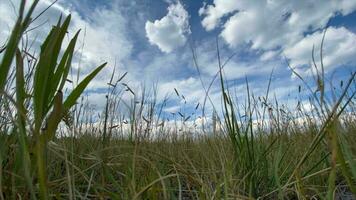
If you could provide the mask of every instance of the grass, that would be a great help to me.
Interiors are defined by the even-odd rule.
[[[0,66],[0,199],[210,199],[339,199],[356,194],[356,154],[355,91],[355,72],[350,73],[350,78],[339,86],[327,90],[323,63],[313,63],[315,86],[311,85],[290,66],[291,71],[304,83],[303,87],[310,91],[309,103],[313,109],[305,111],[302,100],[293,110],[282,105],[276,98],[271,99],[270,88],[273,78],[269,78],[265,96],[255,97],[246,78],[246,102],[239,102],[224,78],[223,69],[226,63],[221,61],[218,43],[217,48],[218,72],[216,76],[220,81],[222,100],[222,116],[218,116],[219,111],[214,110],[212,127],[205,127],[203,131],[195,124],[199,110],[206,108],[198,103],[193,114],[181,112],[173,113],[173,118],[168,119],[162,112],[168,99],[158,102],[156,90],[145,90],[139,95],[124,82],[127,72],[115,79],[115,69],[108,84],[105,108],[97,119],[93,119],[93,111],[82,93],[93,78],[105,67],[106,63],[100,65],[76,85],[69,79],[71,64],[79,31],[74,36],[66,47],[61,47],[70,23],[70,16],[59,20],[43,42],[39,56],[33,56],[26,44],[21,46],[22,36],[31,22],[31,15],[38,1],[34,1],[25,16],[24,9],[26,0],[21,2],[19,17],[8,41],[1,51],[2,59]],[[125,91],[134,97],[129,104],[121,99]],[[185,97],[176,88],[171,89],[184,103]],[[74,86],[68,93],[62,92],[71,82]],[[130,114],[125,116],[124,109]],[[313,61],[315,56],[313,49],[312,54]],[[321,49],[320,54],[321,61],[323,56]],[[206,89],[207,95],[211,85]]]

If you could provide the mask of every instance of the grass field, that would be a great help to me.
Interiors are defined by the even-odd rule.
[[[330,84],[326,82],[323,64],[315,63],[315,85],[308,85],[303,77],[291,70],[305,85],[299,86],[309,91],[310,96],[299,101],[293,108],[285,107],[269,93],[271,81],[266,85],[266,94],[257,98],[251,91],[246,80],[246,102],[237,102],[233,92],[226,86],[222,64],[217,77],[221,85],[222,109],[215,112],[211,120],[203,126],[199,124],[204,118],[177,112],[177,117],[169,120],[161,116],[164,102],[158,102],[154,95],[144,93],[133,100],[131,104],[124,104],[117,85],[123,83],[126,74],[115,80],[109,80],[105,107],[98,118],[92,118],[91,110],[82,94],[90,82],[107,64],[100,64],[80,82],[75,85],[69,78],[72,60],[79,30],[66,46],[62,46],[70,21],[70,16],[65,16],[54,26],[41,46],[41,52],[36,58],[31,55],[27,45],[20,45],[23,40],[23,35],[31,22],[32,11],[39,2],[35,0],[28,12],[24,12],[25,0],[21,5],[18,19],[5,46],[1,48],[0,81],[0,199],[356,199],[356,138],[355,71],[351,73],[348,79],[335,84],[335,88],[327,88]],[[120,107],[125,107],[130,113],[125,118],[119,113]],[[202,106],[197,104],[196,113],[200,112]],[[126,85],[127,92],[136,93]],[[306,109],[303,103],[307,102],[311,109]],[[71,90],[63,94],[69,84]],[[173,89],[180,98],[179,91]]]

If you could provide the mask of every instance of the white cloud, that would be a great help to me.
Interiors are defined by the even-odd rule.
[[[343,27],[337,28],[332,27],[327,30],[324,43],[323,50],[323,63],[326,70],[330,70],[343,65],[350,64],[356,64],[356,34],[350,31]],[[320,48],[321,42],[323,35],[323,31],[319,31],[307,36],[295,44],[286,48],[284,51],[285,55],[290,59],[290,63],[292,67],[300,67],[304,65],[310,64],[312,61],[312,49],[314,44],[315,52],[315,61],[319,66],[320,60]]]
[[[226,62],[230,55],[226,51],[226,49],[221,49],[220,52],[222,56],[220,61],[225,64],[223,69],[226,80],[230,80],[239,79],[252,76],[263,76],[270,73],[274,67],[279,67],[280,63],[273,60],[260,60],[253,57],[247,57],[241,58],[237,55],[231,59],[227,62]],[[219,68],[217,60],[215,45],[211,42],[210,44],[206,44],[199,47],[197,49],[198,63],[200,67],[200,71],[209,79],[204,84],[209,84],[212,78],[219,72]],[[272,55],[268,55],[270,58],[279,53],[272,51],[268,54],[274,54]],[[214,82],[218,84],[218,81]]]
[[[177,105],[173,106],[172,106],[164,109],[165,112],[175,113],[175,112],[179,111],[181,107]]]
[[[288,44],[292,44],[302,38],[304,33],[308,31],[312,31],[325,26],[329,19],[337,13],[341,13],[342,15],[346,15],[356,9],[356,1],[351,0],[333,1],[326,2],[322,0],[312,1],[302,0],[304,1],[284,1],[280,0],[272,1],[268,0],[264,1],[232,0],[227,1],[219,0],[214,0],[214,4],[201,9],[200,13],[203,17],[202,24],[206,30],[211,30],[218,27],[219,23],[224,17],[228,16],[228,20],[222,25],[222,29],[221,36],[231,47],[235,47],[244,43],[251,43],[253,49],[259,49],[268,50]],[[230,18],[228,15],[232,15]]]
[[[202,89],[201,83],[198,78],[190,77],[189,78],[180,80],[174,80],[163,83],[162,83],[158,86],[158,90],[162,96],[159,96],[159,99],[163,99],[165,94],[171,94],[175,96],[175,98],[179,98],[179,100],[183,100],[182,99],[181,97],[176,97],[174,90],[175,87],[178,91],[180,95],[184,95],[186,102],[193,103],[193,104],[198,102],[199,101],[204,98],[204,92]]]
[[[227,80],[232,80],[239,79],[247,77],[256,76],[260,76],[262,75],[269,74],[276,65],[275,63],[255,62],[244,62],[230,61],[225,65],[223,70],[224,72],[224,78]],[[218,74],[219,69],[216,64],[209,64],[206,60],[206,64],[202,70],[204,72],[211,77],[215,76],[217,72]]]
[[[106,87],[107,80],[109,80],[116,59],[118,66],[122,60],[128,57],[131,53],[133,45],[128,36],[127,19],[123,16],[119,7],[113,1],[111,7],[100,7],[90,10],[90,15],[84,15],[72,6],[70,1],[58,1],[30,26],[29,29],[38,25],[44,24],[28,34],[30,42],[36,38],[34,49],[38,54],[39,47],[49,31],[52,25],[56,24],[61,14],[65,17],[70,14],[72,15],[71,22],[68,32],[68,37],[65,38],[62,47],[67,47],[69,40],[80,28],[81,30],[76,47],[76,54],[73,60],[73,69],[77,70],[80,63],[80,75],[86,75],[92,70],[100,64],[104,62],[108,62],[107,66],[95,79],[88,87],[92,89]],[[5,29],[0,29],[0,45],[4,43],[9,36],[12,27],[16,19],[17,11],[12,8],[10,1],[0,1],[0,13],[6,17],[0,17],[0,26]],[[41,0],[35,10],[33,16],[37,16],[42,11],[48,7],[53,2],[48,0]],[[19,6],[19,0],[14,0],[13,2],[16,10]],[[32,2],[30,1],[27,6]]]
[[[111,61],[112,66],[114,59],[122,59],[127,57],[131,53],[132,45],[129,40],[125,28],[126,21],[119,13],[112,10],[100,9],[94,11],[91,16],[91,22],[87,21],[77,16],[73,17],[73,25],[72,29],[74,30],[83,29],[82,33],[85,37],[83,41],[85,45],[84,48],[83,55],[84,59],[95,63],[101,60]]]
[[[172,4],[168,7],[168,11],[167,15],[160,19],[153,22],[147,21],[145,25],[146,35],[150,43],[158,46],[161,51],[168,53],[180,46],[184,45],[187,39],[186,35],[190,33],[189,22],[189,14],[184,8],[182,4],[178,2],[177,4]]]
[[[276,60],[282,52],[290,60],[293,66],[309,64],[311,57],[312,45],[319,46],[322,38],[322,34],[319,30],[325,27],[329,20],[333,17],[338,14],[345,16],[356,10],[356,1],[351,0],[329,1],[318,0],[312,1],[305,0],[299,1],[267,0],[263,1],[235,0],[214,0],[213,5],[205,5],[200,9],[199,14],[203,17],[202,22],[203,27],[208,31],[218,28],[222,28],[220,35],[227,44],[232,48],[236,48],[240,46],[248,44],[253,50],[262,51],[260,58],[261,61]],[[324,62],[326,68],[331,69],[342,65],[355,63],[354,54],[355,56],[355,34],[343,27],[339,28],[331,27],[326,36],[324,50],[325,55]],[[297,68],[298,72],[307,74],[305,69]]]
[[[212,30],[218,26],[220,24],[221,18],[237,10],[239,6],[239,2],[236,2],[236,0],[215,0],[213,5],[206,5],[205,3],[203,7],[199,9],[199,15],[204,16],[205,16],[202,22],[203,28],[204,26],[206,30]]]
[[[272,51],[267,51],[262,54],[260,58],[262,60],[260,61],[265,61],[270,60],[277,56],[280,52],[278,51],[274,51],[270,50]]]

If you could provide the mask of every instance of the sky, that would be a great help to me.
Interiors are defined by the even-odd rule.
[[[350,73],[355,71],[356,59],[356,0],[302,0],[296,1],[274,0],[122,0],[59,0],[29,27],[31,28],[40,26],[27,34],[34,42],[34,52],[61,14],[65,16],[71,14],[72,19],[65,46],[77,31],[81,29],[80,39],[76,47],[76,56],[73,62],[73,69],[83,77],[101,63],[108,61],[108,65],[90,85],[86,93],[89,97],[90,102],[100,108],[104,106],[107,83],[115,66],[115,77],[117,78],[128,72],[125,82],[137,92],[145,85],[146,89],[157,85],[158,100],[170,97],[165,112],[176,112],[182,109],[182,99],[176,96],[174,87],[185,97],[184,109],[193,110],[197,103],[202,103],[205,94],[204,89],[208,86],[219,69],[217,55],[217,43],[223,63],[232,55],[234,55],[224,67],[224,74],[228,85],[241,99],[246,95],[246,78],[252,91],[258,96],[265,93],[270,75],[273,70],[271,92],[280,99],[291,102],[301,83],[289,69],[288,64],[305,77],[311,77],[310,65],[313,46],[319,52],[325,27],[327,27],[323,50],[323,61],[328,79],[345,80]],[[0,47],[6,42],[17,15],[19,0],[0,0]],[[218,80],[212,86],[209,95],[213,102],[220,106],[221,94]],[[35,16],[51,4],[52,0],[41,0],[36,10]],[[320,64],[320,55],[316,52],[315,62]],[[193,60],[193,51],[196,58],[198,69]],[[125,98],[130,99],[130,93]]]

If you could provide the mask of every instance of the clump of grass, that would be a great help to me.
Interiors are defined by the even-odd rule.
[[[63,56],[59,58],[63,40],[67,31],[71,18],[70,14],[61,25],[61,17],[56,26],[54,26],[41,46],[41,51],[37,62],[33,64],[33,82],[25,82],[24,65],[24,60],[22,52],[17,47],[25,30],[31,22],[31,15],[38,1],[33,2],[24,20],[22,20],[26,1],[22,1],[20,6],[19,17],[8,43],[0,66],[2,72],[0,78],[1,103],[7,99],[11,102],[14,109],[10,109],[16,112],[12,128],[10,134],[16,137],[14,145],[18,143],[20,150],[15,152],[16,161],[15,168],[17,173],[21,173],[18,167],[24,165],[24,176],[32,198],[36,197],[33,186],[38,180],[39,186],[39,194],[42,199],[48,199],[48,186],[46,164],[46,148],[48,141],[52,140],[59,124],[65,114],[68,113],[88,84],[104,67],[106,63],[101,65],[79,83],[64,100],[62,91],[67,79],[79,31],[75,35],[64,52]],[[16,66],[15,70],[16,100],[4,90],[12,61],[16,57]],[[26,84],[32,84],[33,91],[26,91]],[[36,177],[37,180],[32,180]],[[14,179],[15,182],[19,180]]]

